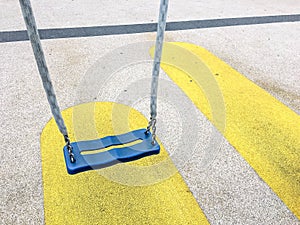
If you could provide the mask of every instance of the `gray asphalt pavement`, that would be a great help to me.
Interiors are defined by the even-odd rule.
[[[193,105],[178,87],[172,86],[168,77],[162,73],[162,88],[159,94],[161,123],[158,127],[158,135],[171,155],[176,165],[211,224],[300,224],[299,221],[281,200],[215,128]],[[28,41],[0,43],[0,144],[0,224],[43,224],[44,220],[40,148],[40,135],[43,128],[51,117],[50,111],[41,84],[30,45]],[[300,73],[298,64],[300,60],[300,22],[278,23],[171,31],[166,32],[166,41],[190,42],[204,47],[277,98],[300,115]],[[78,99],[78,91],[82,86],[82,80],[89,76],[89,71],[101,57],[120,47],[135,43],[155,40],[155,32],[146,33],[43,40],[42,42],[53,81],[61,107],[65,109],[88,99]],[[139,1],[97,1],[59,0],[39,1],[32,1],[38,26],[43,29],[152,23],[156,21],[159,2]],[[192,0],[186,1],[172,0],[170,4],[169,21],[187,21],[194,20],[296,14],[300,12],[300,2],[295,0],[281,1],[272,1],[244,0],[237,2],[232,0],[224,2],[220,0],[209,2]],[[128,92],[125,99],[119,94],[136,81],[143,80],[145,75],[151,74],[151,64],[146,62],[125,68],[112,75],[105,85],[106,92],[100,91],[91,101],[118,101],[132,106],[148,116],[148,98],[143,95],[137,99],[135,95]],[[0,0],[0,32],[24,30],[25,27],[17,1]],[[175,147],[179,145],[165,132],[177,125],[179,138],[187,125],[198,135],[197,144],[185,139],[187,150],[196,145],[197,152],[183,166],[180,160],[176,161]],[[220,141],[219,153],[211,165],[205,171],[199,165],[203,147],[209,144],[211,133]],[[177,96],[174,102],[178,101],[183,105],[180,110],[176,108],[176,104],[171,102],[173,96]],[[163,91],[168,88],[173,93],[169,100]],[[186,122],[184,115],[195,115]],[[111,67],[116,62],[111,61]]]

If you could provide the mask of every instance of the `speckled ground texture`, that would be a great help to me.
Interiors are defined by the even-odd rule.
[[[0,119],[0,177],[0,224],[43,224],[43,195],[40,152],[40,133],[51,116],[37,71],[29,42],[0,43]],[[194,43],[207,49],[270,93],[296,112],[300,114],[300,73],[298,65],[300,58],[300,22],[216,28],[182,31],[167,32],[166,41],[181,41]],[[258,176],[255,172],[236,151],[215,129],[199,111],[195,110],[197,125],[192,129],[202,129],[199,140],[205,140],[209,132],[219,136],[221,140],[219,154],[207,170],[198,167],[197,153],[186,165],[176,165],[211,224],[300,224],[299,220],[293,215],[276,195]],[[95,62],[104,55],[119,47],[141,41],[154,41],[155,33],[139,34],[42,41],[51,74],[62,110],[68,108],[78,101],[78,88],[83,77]],[[144,23],[156,21],[157,16],[158,2],[140,1],[113,2],[92,0],[84,1],[57,1],[51,0],[46,2],[32,1],[39,28],[73,27],[118,24]],[[194,0],[186,2],[175,0],[170,3],[169,21],[252,16],[294,14],[299,13],[300,1],[256,1],[245,0],[238,2],[231,0],[224,3],[220,0],[208,2]],[[21,30],[25,28],[17,1],[0,0],[0,31]],[[109,86],[122,90],[127,86],[117,78],[131,75],[139,70],[149,74],[152,66],[147,63],[119,71],[109,82]],[[179,122],[175,111],[171,110],[167,112],[162,106],[161,119],[164,127],[172,126]],[[130,103],[146,115],[147,103],[136,102],[133,95]],[[97,101],[116,99],[113,94],[94,96]],[[165,136],[166,148],[172,145],[172,137],[158,132],[158,135]],[[190,101],[181,97],[183,108],[194,108]],[[208,143],[200,142],[199,148]],[[167,76],[161,75],[164,79],[168,80]]]

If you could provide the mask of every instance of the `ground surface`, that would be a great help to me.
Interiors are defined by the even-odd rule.
[[[267,184],[226,139],[216,129],[186,96],[170,80],[166,74],[162,74],[160,97],[160,123],[158,127],[158,135],[171,155],[176,166],[208,220],[212,224],[300,224],[299,220]],[[51,116],[38,74],[29,41],[0,43],[0,83],[1,97],[0,156],[1,160],[0,201],[0,224],[44,224],[44,205],[42,169],[40,146],[40,135]],[[275,97],[299,115],[300,111],[300,80],[298,63],[300,59],[300,22],[294,22],[245,25],[174,31],[166,32],[166,41],[187,42],[204,47]],[[121,69],[108,77],[102,77],[105,89],[89,91],[85,84],[95,71],[101,71],[116,66],[114,58],[106,55],[119,48],[140,42],[155,41],[155,32],[145,33],[43,40],[43,45],[48,64],[61,108],[65,109],[79,103],[94,101],[115,101],[132,106],[148,117],[148,82],[143,82],[151,72],[151,62],[137,63]],[[139,1],[125,1],[117,4],[113,1],[52,1],[32,1],[37,23],[39,28],[52,28],[81,27],[145,23],[152,23],[156,21],[159,2]],[[300,5],[299,1],[250,1],[244,0],[238,3],[234,1],[214,1],[209,3],[202,1],[190,1],[186,2],[174,0],[170,2],[169,21],[187,21],[194,20],[295,14],[299,13]],[[178,141],[188,130],[191,135],[196,133],[198,142],[194,143],[189,139],[184,139],[186,147],[196,145],[196,149],[204,149],[212,134],[216,137],[220,146],[217,156],[208,169],[204,169],[196,163],[201,159],[201,151],[193,156],[192,160],[182,163],[174,152],[179,145]],[[25,27],[17,1],[0,0],[0,32],[23,30]],[[151,59],[148,52],[141,53],[137,51],[138,57],[147,60]],[[178,129],[178,139],[169,136],[173,129]],[[139,90],[140,98],[131,92],[134,88]],[[100,62],[102,56],[106,60],[104,64]],[[165,90],[170,90],[170,95],[166,96]],[[135,80],[141,80],[137,87]]]

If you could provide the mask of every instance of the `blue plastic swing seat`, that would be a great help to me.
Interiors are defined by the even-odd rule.
[[[160,148],[156,141],[154,145],[150,142],[152,142],[152,135],[150,132],[146,133],[146,129],[139,129],[131,132],[119,135],[113,136],[109,136],[99,139],[95,140],[75,142],[71,143],[73,149],[73,153],[76,160],[74,163],[71,163],[66,145],[63,149],[67,170],[69,174],[74,174],[90,170],[104,168],[122,162],[127,162],[139,159],[148,156],[155,154],[159,154]],[[128,144],[140,140],[141,142],[128,147],[114,148],[107,151],[96,153],[86,154],[82,154],[83,152],[104,149],[113,146]]]

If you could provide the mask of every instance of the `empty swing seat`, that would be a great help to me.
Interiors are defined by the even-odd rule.
[[[152,136],[151,132],[146,133],[146,129],[133,130],[134,131],[119,135],[113,136],[109,136],[99,139],[95,140],[75,142],[71,143],[73,149],[73,153],[76,160],[74,163],[71,163],[66,145],[63,149],[67,170],[69,174],[74,174],[82,172],[89,170],[98,169],[104,168],[121,162],[127,162],[139,159],[143,157],[152,155],[160,153],[160,146],[155,142],[154,146],[152,143]],[[121,145],[128,144],[139,141],[139,143],[126,147],[114,148],[109,150],[96,153],[84,154],[84,152],[90,151],[94,151],[104,149],[112,146],[116,146]]]

